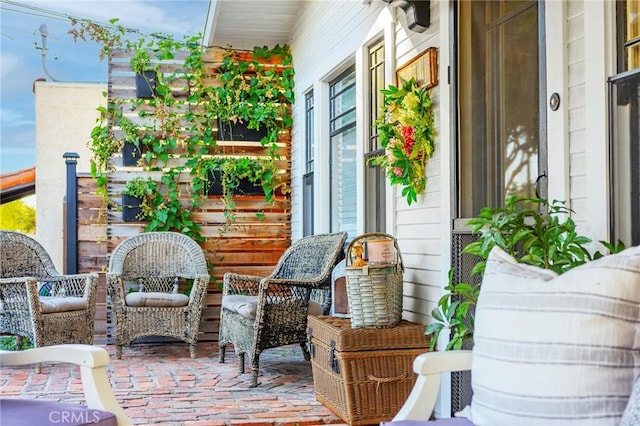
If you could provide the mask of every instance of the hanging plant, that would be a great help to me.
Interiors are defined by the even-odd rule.
[[[426,185],[426,177],[425,173],[427,162],[433,155],[435,150],[434,135],[434,122],[432,105],[429,92],[417,86],[416,81],[412,79],[398,87],[391,85],[381,91],[384,96],[383,107],[383,112],[375,123],[381,146],[386,150],[386,155],[372,158],[368,163],[383,167],[392,185],[403,185],[402,196],[406,198],[409,205],[416,201],[418,194],[424,192]]]

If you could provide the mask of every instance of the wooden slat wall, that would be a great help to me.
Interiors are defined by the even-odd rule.
[[[225,225],[224,206],[219,196],[209,196],[198,211],[194,212],[194,219],[202,226],[201,233],[206,239],[202,246],[207,258],[214,267],[210,270],[212,277],[205,300],[201,326],[201,340],[218,341],[222,275],[226,272],[232,272],[263,276],[269,274],[291,241],[290,194],[278,193],[273,203],[266,202],[262,196],[236,196],[236,220],[229,230],[222,232]],[[101,196],[96,194],[96,181],[88,175],[78,175],[78,218],[79,272],[97,272],[106,271],[109,255],[117,244],[129,237],[143,232],[145,223],[123,222],[121,210],[116,207],[100,214],[102,203]],[[135,77],[128,64],[129,51],[116,51],[110,61],[109,68],[109,99],[135,99]],[[115,169],[109,176],[108,192],[117,204],[121,203],[120,193],[126,182],[137,176],[151,176],[159,179],[159,172],[147,172],[141,167],[122,167],[122,157],[116,155],[112,160]],[[278,139],[281,173],[288,188],[290,181],[290,132],[281,132]],[[226,142],[220,145],[220,151],[258,155],[265,151],[258,142]],[[99,301],[96,334],[97,338],[109,337],[111,326],[104,301]],[[220,49],[213,49],[206,55],[207,65],[214,73],[221,61],[224,51]],[[185,98],[184,82],[173,82],[174,94],[177,98]],[[180,64],[176,61],[162,65],[162,72],[171,72]],[[186,189],[191,180],[187,172],[180,178]],[[177,153],[176,158],[171,160],[173,166],[186,160]],[[125,115],[137,122],[137,112]],[[185,205],[189,205],[189,197],[185,194]],[[211,79],[212,84],[216,83],[215,79]]]

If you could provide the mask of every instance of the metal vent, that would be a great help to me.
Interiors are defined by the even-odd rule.
[[[478,276],[471,276],[472,269],[479,259],[479,257],[461,253],[465,246],[477,240],[476,236],[472,235],[470,231],[464,230],[454,230],[452,234],[451,259],[451,264],[454,269],[453,276],[453,282],[479,283],[482,279]],[[455,372],[451,374],[451,415],[461,410],[471,403],[472,394],[471,381],[471,371]],[[463,345],[463,349],[471,349],[473,345],[471,342]]]

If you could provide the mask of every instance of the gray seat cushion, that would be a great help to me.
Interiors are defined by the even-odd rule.
[[[53,425],[78,426],[82,425],[103,426],[117,426],[117,419],[115,415],[111,413],[99,410],[90,409],[82,405],[41,400],[27,400],[0,398],[0,425],[23,426],[40,426]]]
[[[53,313],[64,312],[88,309],[88,301],[81,297],[62,297],[40,296],[40,302],[42,313]]]
[[[144,292],[134,292],[126,295],[125,302],[127,306],[138,307],[180,307],[187,306],[189,302],[189,298],[187,295],[180,293]]]
[[[248,319],[255,319],[259,297],[257,296],[233,295],[227,295],[222,297],[222,306],[223,308],[236,313]],[[318,316],[323,314],[323,306],[314,301],[309,300],[308,315]]]

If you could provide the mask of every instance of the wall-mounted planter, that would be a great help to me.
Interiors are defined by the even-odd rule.
[[[122,217],[124,222],[135,222],[141,220],[137,217],[141,215],[141,206],[142,200],[136,197],[130,195],[122,194]]]
[[[268,134],[267,128],[263,126],[258,130],[247,128],[248,123],[239,121],[235,122],[222,121],[218,120],[218,139],[224,141],[259,141]]]
[[[145,71],[141,74],[136,74],[136,94],[137,98],[144,99],[150,99],[154,97],[157,77],[156,71]]]
[[[138,162],[141,157],[142,153],[140,146],[130,142],[125,142],[123,145],[122,150],[123,166],[137,166]]]
[[[264,193],[261,185],[252,183],[248,178],[241,179],[238,187],[234,191],[234,195],[263,195]],[[215,170],[209,173],[209,180],[210,186],[207,193],[209,195],[223,195],[222,180],[222,175],[220,170]]]

